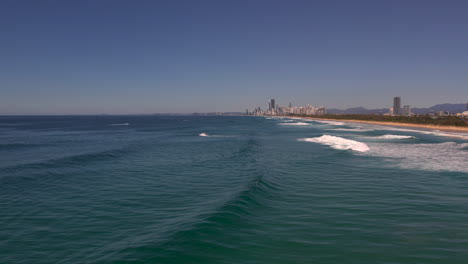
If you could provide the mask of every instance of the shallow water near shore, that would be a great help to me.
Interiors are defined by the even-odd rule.
[[[288,118],[193,116],[76,116],[72,117],[0,117],[0,263],[465,263],[468,254],[468,140],[447,132],[439,133],[375,125]]]
[[[461,134],[466,135],[468,134],[468,127],[464,126],[452,126],[442,125],[428,124],[406,123],[386,121],[372,121],[368,120],[340,119],[334,119],[315,117],[306,117],[306,119],[313,120],[317,122],[330,123],[335,123],[350,124],[348,123],[363,124],[378,125],[390,127],[401,127],[411,129],[411,128],[424,131],[443,131],[453,133],[457,133]]]

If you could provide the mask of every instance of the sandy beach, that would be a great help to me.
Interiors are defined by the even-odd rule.
[[[342,121],[347,122],[351,122],[367,124],[385,125],[389,126],[408,127],[413,128],[417,128],[433,130],[445,131],[449,132],[466,133],[468,134],[468,127],[445,126],[435,125],[418,124],[406,123],[388,122],[380,121],[355,120],[349,119],[334,119],[326,118],[308,117],[304,117],[305,119],[320,120]]]

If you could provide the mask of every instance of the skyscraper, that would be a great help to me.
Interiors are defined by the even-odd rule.
[[[275,103],[275,99],[271,99],[269,105],[269,109],[270,111],[274,111],[276,108]]]
[[[400,115],[401,109],[400,111],[401,107],[401,99],[398,95],[397,97],[394,97],[393,102],[393,114],[396,115]]]
[[[411,107],[409,105],[405,105],[403,108],[403,113],[401,113],[405,116],[410,116],[412,115],[411,111]]]

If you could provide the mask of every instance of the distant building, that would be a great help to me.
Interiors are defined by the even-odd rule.
[[[393,115],[400,115],[401,109],[401,97],[397,96],[398,97],[394,97],[393,102]]]
[[[405,105],[403,108],[403,113],[401,113],[405,116],[410,116],[412,115],[411,111],[411,107],[409,105]]]
[[[451,114],[447,111],[438,111],[437,113],[436,111],[436,116],[448,116]]]
[[[328,112],[326,112],[326,108],[323,106],[322,106],[317,109],[315,114],[318,115],[324,115]]]
[[[255,108],[252,112],[247,109],[245,113],[248,115],[261,116],[269,116],[286,115],[290,114],[305,115],[324,115],[328,112],[326,110],[323,106],[317,108],[311,105],[293,107],[291,101],[288,107],[277,104],[275,99],[270,99],[268,102],[268,109],[263,110],[259,107]]]

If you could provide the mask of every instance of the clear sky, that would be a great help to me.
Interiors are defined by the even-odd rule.
[[[302,104],[323,105],[329,108],[343,108],[360,106],[378,108],[391,106],[393,96],[402,96],[402,104],[409,104],[415,107],[426,107],[438,103],[463,103],[468,101],[468,1],[432,0],[380,0],[360,1],[269,0],[261,1],[250,0],[214,1],[194,0],[142,1],[64,0],[48,1],[1,0],[0,8],[0,114],[122,114],[174,112],[240,111],[258,106],[265,108],[269,98],[276,98],[278,104],[285,105],[291,101],[296,105]]]

